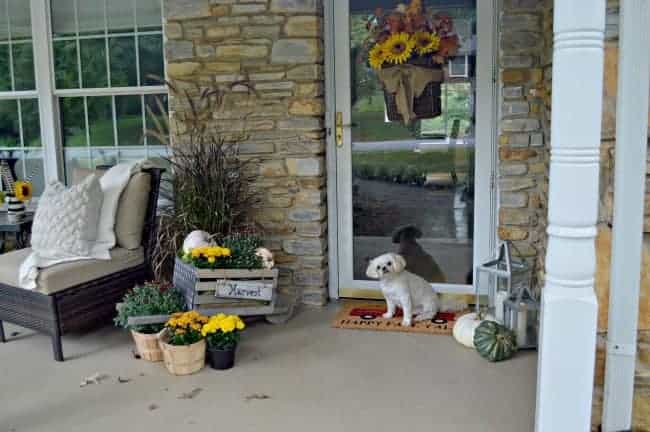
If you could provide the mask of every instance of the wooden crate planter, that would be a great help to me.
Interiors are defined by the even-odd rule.
[[[263,315],[271,322],[284,322],[289,318],[293,310],[294,302],[277,292],[279,270],[257,269],[253,270],[239,269],[200,269],[177,258],[175,263],[174,278],[174,286],[184,295],[188,309],[193,309],[205,315],[211,315],[219,313],[234,314],[242,316]]]

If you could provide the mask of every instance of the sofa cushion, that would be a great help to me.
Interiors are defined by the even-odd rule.
[[[151,175],[142,171],[134,174],[120,196],[116,218],[115,231],[118,247],[122,247],[128,249],[136,249],[141,246],[142,236],[151,187]]]
[[[144,256],[143,249],[130,250],[123,248],[115,248],[110,251],[111,260],[80,260],[57,264],[39,271],[36,291],[46,294],[50,294],[134,267],[144,263]],[[0,255],[0,283],[16,287],[20,287],[18,270],[21,264],[32,251],[29,247]]]
[[[116,217],[115,231],[117,246],[129,249],[135,249],[141,247],[142,237],[142,233],[144,226],[148,201],[151,185],[151,179],[150,174],[143,172],[139,172],[134,174],[120,196]],[[73,172],[73,183],[80,183],[87,175],[94,174],[101,178],[106,172],[106,168],[89,169],[83,168],[76,168]]]

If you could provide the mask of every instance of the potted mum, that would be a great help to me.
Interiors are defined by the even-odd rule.
[[[213,369],[223,370],[232,368],[234,364],[235,352],[240,339],[240,333],[246,326],[239,316],[233,315],[218,314],[211,317],[208,322],[204,325],[201,331],[207,342],[207,354],[208,362]]]
[[[195,311],[180,313],[176,313],[172,315],[165,325],[165,329],[160,338],[160,342],[163,353],[163,357],[165,365],[169,372],[175,375],[187,375],[195,373],[201,370],[205,364],[206,343],[201,331],[204,324],[208,323],[208,318]]]
[[[164,328],[165,317],[171,314],[185,309],[184,299],[178,291],[153,283],[147,283],[142,286],[137,286],[125,295],[122,302],[118,308],[118,313],[114,320],[115,324],[130,331],[136,345],[137,352],[143,359],[155,362],[164,360],[158,341],[159,334]]]

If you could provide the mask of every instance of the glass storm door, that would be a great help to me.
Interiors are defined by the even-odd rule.
[[[370,64],[369,52],[377,39],[368,39],[378,22],[373,16],[379,6],[389,15],[402,3],[409,8],[418,2],[386,0],[335,0],[333,8],[336,108],[334,135],[337,162],[338,292],[340,297],[374,298],[380,296],[378,283],[365,276],[368,260],[387,252],[397,252],[405,257],[408,269],[426,279],[439,292],[472,293],[474,265],[489,256],[494,242],[494,131],[493,3],[487,0],[440,0],[423,0],[421,12],[430,25],[441,26],[449,38],[457,37],[458,49],[455,56],[439,58],[424,67],[438,71],[423,71],[427,77],[435,77],[412,103],[415,120],[404,123],[396,96],[384,91],[388,78]]]

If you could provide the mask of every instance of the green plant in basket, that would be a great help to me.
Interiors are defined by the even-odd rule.
[[[239,234],[234,234],[224,238],[220,245],[213,245],[197,247],[186,253],[181,253],[181,259],[185,262],[190,263],[198,268],[215,269],[259,269],[263,268],[263,261],[261,257],[256,254],[257,248],[261,247],[262,243],[259,237],[255,236]]]
[[[238,234],[233,234],[224,238],[223,245],[231,250],[231,255],[224,260],[224,268],[233,269],[259,269],[263,268],[263,261],[261,257],[256,254],[257,249],[263,246],[260,238],[254,235]]]
[[[114,320],[115,325],[140,333],[149,334],[159,333],[165,325],[161,324],[131,325],[128,322],[130,317],[134,317],[158,315],[168,315],[185,310],[185,304],[184,299],[181,293],[167,286],[154,283],[145,283],[144,285],[135,287],[124,296],[122,303],[117,315]]]
[[[210,317],[207,323],[203,325],[201,332],[206,339],[208,345],[208,349],[227,350],[234,350],[240,339],[240,332],[245,328],[245,324],[238,315],[231,315],[219,314]]]
[[[178,346],[184,346],[191,345],[200,341],[203,339],[202,330],[203,326],[208,322],[208,318],[195,311],[190,311],[182,313],[176,313],[172,315],[165,325],[167,332],[167,344]]]

